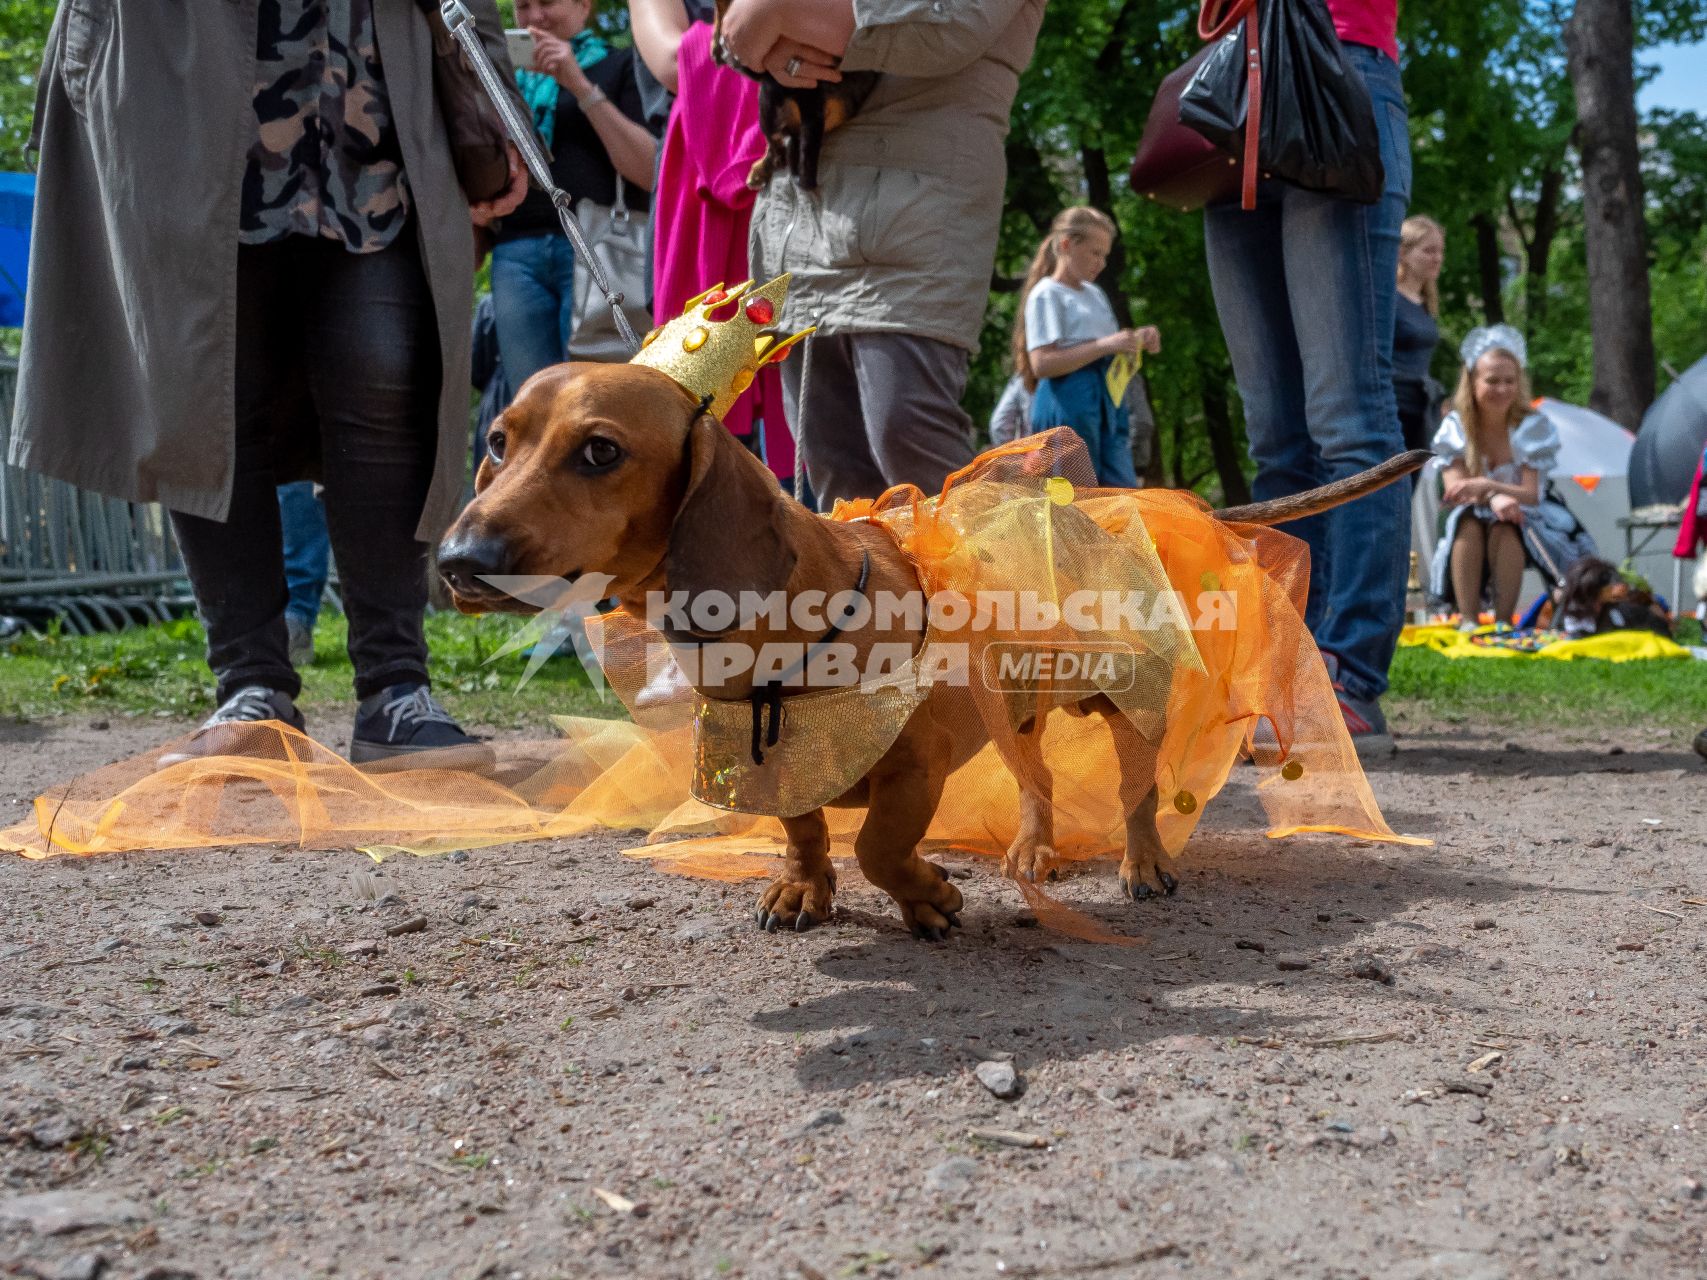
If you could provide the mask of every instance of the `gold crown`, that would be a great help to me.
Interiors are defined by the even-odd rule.
[[[791,277],[786,273],[757,288],[751,280],[727,290],[721,283],[689,301],[681,316],[649,332],[631,363],[648,366],[664,372],[721,418],[752,383],[763,364],[780,362],[794,345],[813,332],[811,328],[784,338],[775,327],[784,307]]]

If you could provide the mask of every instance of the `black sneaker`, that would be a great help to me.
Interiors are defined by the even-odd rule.
[[[156,764],[162,768],[189,760],[224,755],[253,754],[259,739],[240,727],[268,721],[277,721],[300,732],[306,731],[304,719],[291,698],[282,692],[258,684],[239,688],[222,704],[182,746],[159,757]]]
[[[390,686],[362,700],[357,710],[350,755],[351,762],[366,765],[385,764],[413,768],[483,769],[495,764],[495,754],[489,745],[465,733],[433,696],[425,684],[411,682]]]

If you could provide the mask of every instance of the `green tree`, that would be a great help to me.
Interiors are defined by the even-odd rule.
[[[968,402],[975,416],[987,416],[1008,374],[1008,351],[1020,281],[1055,212],[1071,204],[1088,203],[1112,214],[1121,232],[1102,283],[1123,322],[1158,324],[1163,334],[1163,354],[1147,359],[1145,370],[1158,427],[1151,477],[1179,487],[1209,486],[1236,503],[1248,494],[1241,418],[1231,393],[1231,371],[1208,286],[1200,215],[1183,215],[1149,204],[1131,193],[1125,176],[1160,79],[1198,48],[1190,7],[1151,0],[1051,0],[1032,64],[1021,81],[1007,152],[1009,176],[996,279]]]
[[[33,116],[35,87],[46,39],[55,9],[54,0],[0,0],[0,170],[17,171],[27,168],[25,150]]]

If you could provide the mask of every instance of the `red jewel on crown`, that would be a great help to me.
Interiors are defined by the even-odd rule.
[[[716,289],[707,294],[702,300],[702,305],[708,307],[720,304],[728,299],[729,295],[725,289]]]
[[[767,326],[773,323],[776,317],[775,305],[768,299],[761,297],[749,301],[744,309],[748,320],[757,325]]]

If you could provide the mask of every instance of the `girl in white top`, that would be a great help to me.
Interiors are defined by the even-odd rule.
[[[1160,351],[1159,331],[1152,325],[1136,330],[1121,328],[1107,297],[1094,280],[1105,269],[1116,226],[1106,214],[1090,207],[1074,207],[1059,213],[1035,257],[1026,280],[1021,316],[1015,330],[1013,353],[1015,372],[1034,393],[1029,423],[1034,431],[1066,424],[1084,439],[1100,485],[1131,488],[1138,484],[1131,453],[1129,420],[1123,407],[1115,404],[1106,386],[1106,370],[1116,354]]]
[[[1547,480],[1561,444],[1556,430],[1546,416],[1530,410],[1530,392],[1525,367],[1526,345],[1521,334],[1505,324],[1474,330],[1460,347],[1464,365],[1450,411],[1432,440],[1434,452],[1445,463],[1443,503],[1452,509],[1435,556],[1435,578],[1447,577],[1463,626],[1474,628],[1484,596],[1484,583],[1490,583],[1496,622],[1510,622],[1515,612],[1526,558],[1523,526],[1539,514]]]

